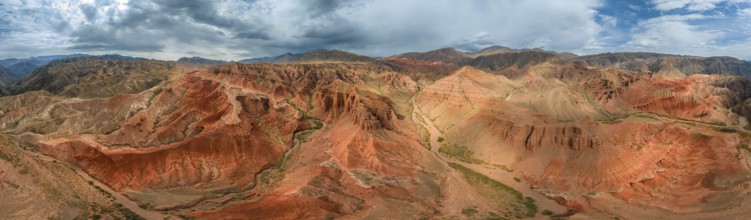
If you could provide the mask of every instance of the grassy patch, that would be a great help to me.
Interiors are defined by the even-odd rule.
[[[451,167],[459,171],[463,174],[465,178],[471,185],[478,186],[485,186],[489,187],[494,191],[499,191],[506,192],[510,194],[519,202],[523,203],[526,208],[526,212],[522,214],[527,217],[533,217],[538,213],[538,208],[534,199],[530,197],[525,197],[522,193],[518,191],[513,188],[501,183],[475,171],[455,163],[448,163]],[[516,217],[521,218],[521,210],[514,210],[518,212],[517,213]]]
[[[481,160],[474,158],[474,152],[463,146],[455,145],[456,144],[452,145],[444,145],[439,148],[439,152],[453,157],[461,161],[469,163],[480,164],[484,164],[485,162]]]
[[[527,208],[527,212],[526,216],[529,217],[534,217],[538,211],[538,208],[534,199],[530,197],[526,197],[524,203]]]
[[[10,186],[15,189],[19,189],[20,187],[21,186],[8,180],[3,180],[4,183],[9,185]]]
[[[122,204],[118,203],[115,206],[120,212],[124,219],[129,220],[147,220],[131,210],[123,206]]]
[[[0,152],[0,159],[8,161],[8,162],[12,162],[13,158],[10,156],[1,151]]]
[[[437,140],[439,143],[445,141],[445,138],[442,137],[438,137]]]
[[[517,182],[522,182],[522,180],[520,178],[516,177],[512,178]]]
[[[428,130],[424,128],[422,128],[421,131],[421,133],[423,140],[426,144],[428,149],[431,150],[432,150],[433,145],[432,147],[430,139],[430,134]]]
[[[743,131],[739,131],[738,133],[739,137],[744,138],[742,139],[746,139],[750,137],[751,137],[751,133],[750,135],[748,132]]]
[[[637,118],[642,118],[652,120],[658,120],[658,119],[650,115],[646,115],[638,114],[633,116]]]
[[[103,194],[104,195],[112,199],[114,199],[114,196],[109,192],[98,186],[93,184],[93,183],[94,182],[88,181],[92,183],[89,183],[94,186],[96,190]]]
[[[504,165],[498,164],[492,164],[492,166],[503,170],[509,172],[513,172],[513,169],[510,168]]]
[[[740,150],[744,150],[750,153],[751,153],[751,148],[748,144],[744,143],[740,144],[736,147]]]
[[[280,168],[280,169],[267,170],[262,173],[259,177],[259,179],[262,183],[266,185],[277,182],[282,180],[285,176],[283,172],[284,170]]]
[[[463,173],[466,178],[470,184],[477,185],[479,184],[488,185],[499,190],[511,193],[512,194],[520,199],[523,199],[523,194],[515,189],[490,178],[482,174],[458,164],[452,163],[448,163],[451,167]]]

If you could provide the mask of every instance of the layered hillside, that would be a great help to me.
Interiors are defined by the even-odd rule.
[[[751,77],[751,63],[731,57],[702,57],[647,53],[607,53],[602,54],[578,57],[573,59],[574,62],[589,66],[604,67],[614,67],[621,68],[633,71],[652,72],[659,75],[669,77],[683,77],[694,74],[713,74],[736,75]]]
[[[277,56],[246,59],[239,61],[241,63],[251,64],[258,63],[278,63],[301,62],[376,62],[377,60],[373,58],[339,50],[330,50],[316,49],[318,50],[313,50],[303,53],[297,54],[287,53]]]
[[[173,69],[173,65],[162,61],[156,61],[133,59],[124,59],[120,57],[103,56],[101,57],[92,57],[72,58],[54,61],[37,69],[31,73],[23,80],[14,85],[11,90],[15,94],[43,90],[55,94],[73,97],[109,97],[123,92],[128,93],[136,93],[152,87],[167,79],[168,75]]]
[[[92,57],[57,60],[41,67],[11,88],[14,95],[0,97],[0,177],[0,194],[18,201],[0,205],[0,218],[126,218],[137,215],[150,219],[179,218],[216,219],[326,219],[330,218],[441,219],[515,219],[566,218],[595,219],[728,218],[751,215],[749,199],[751,132],[748,120],[751,115],[751,80],[730,74],[688,74],[684,77],[667,76],[656,69],[629,67],[650,58],[625,56],[606,63],[594,63],[591,57],[573,59],[553,52],[491,48],[480,56],[449,49],[399,55],[380,60],[340,51],[318,50],[292,56],[293,62],[244,64],[198,65],[194,62],[173,62],[109,57]]]
[[[421,53],[417,52],[413,52],[401,54],[389,57],[386,59],[401,59],[421,61],[435,62],[452,63],[460,63],[466,59],[470,58],[470,56],[453,48],[443,48],[441,49],[435,50]]]
[[[12,84],[24,78],[35,69],[39,67],[52,61],[61,59],[77,57],[85,57],[91,55],[81,54],[72,54],[68,55],[63,55],[43,56],[24,58],[19,59],[15,58],[0,60],[0,66],[4,67],[9,70],[10,70],[14,77],[14,81],[8,82],[2,81],[7,85]]]
[[[0,67],[0,83],[2,83],[2,86],[5,86],[13,84],[14,82],[18,80],[14,74],[14,73],[7,69],[1,66]]]

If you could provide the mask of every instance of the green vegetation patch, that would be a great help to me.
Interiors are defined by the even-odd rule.
[[[126,220],[147,220],[131,210],[123,206],[122,204],[118,203],[115,206],[115,208],[117,208]]]
[[[533,217],[538,213],[538,208],[534,199],[530,197],[525,197],[522,193],[511,187],[497,181],[482,174],[458,164],[452,163],[448,163],[452,168],[457,170],[461,172],[467,181],[472,185],[476,187],[487,187],[496,192],[500,191],[509,193],[513,198],[516,202],[523,203],[526,208],[526,212],[521,214],[521,210],[515,209],[516,213],[515,217],[519,218],[524,217]],[[524,213],[524,216],[519,215]]]
[[[513,169],[510,168],[505,165],[499,164],[492,164],[492,166],[503,170],[507,172],[513,172]]]
[[[748,132],[743,131],[739,131],[738,133],[739,137],[744,138],[742,139],[746,139],[750,137],[751,137],[751,133],[750,135]]]
[[[554,213],[552,211],[548,210],[543,210],[541,214],[544,215],[548,216],[552,216]]]
[[[437,140],[438,142],[442,142],[445,141],[445,138],[441,137],[438,137]]]
[[[751,148],[748,144],[744,143],[740,144],[736,147],[740,150],[744,150],[750,153],[751,153]]]
[[[469,207],[471,208],[466,208],[462,210],[462,214],[466,216],[472,216],[478,213],[479,213],[475,208]]]
[[[439,148],[439,152],[453,157],[459,160],[467,163],[480,164],[485,164],[485,162],[474,157],[474,152],[473,152],[466,147],[453,144],[454,145],[450,145],[444,144]]]
[[[10,156],[1,151],[0,152],[0,159],[8,161],[8,162],[12,162],[13,158]]]
[[[529,217],[534,217],[538,211],[538,208],[534,199],[530,197],[526,197],[524,203],[527,208],[527,212],[526,216]]]

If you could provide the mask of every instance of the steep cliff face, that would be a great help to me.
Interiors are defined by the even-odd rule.
[[[394,129],[396,121],[396,115],[393,109],[393,105],[388,98],[377,96],[373,94],[367,95],[361,95],[355,90],[341,92],[333,91],[330,89],[321,89],[314,94],[312,99],[317,106],[321,106],[324,113],[328,116],[325,118],[337,118],[346,115],[351,115],[354,119],[357,125],[361,126],[363,130],[372,130],[384,128],[387,129]]]

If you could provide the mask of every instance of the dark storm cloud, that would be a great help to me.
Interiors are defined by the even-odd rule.
[[[336,17],[334,18],[327,19],[320,24],[305,26],[305,29],[301,36],[304,37],[300,40],[306,41],[305,40],[321,44],[320,46],[345,45],[360,44],[365,43],[368,31],[360,29],[357,25],[341,17]]]
[[[274,55],[289,52],[297,53],[319,48],[345,50],[366,55],[383,56],[412,51],[426,51],[444,47],[453,47],[467,51],[474,51],[492,45],[500,45],[516,48],[535,48],[583,53],[644,50],[701,55],[728,55],[749,58],[751,27],[747,22],[751,15],[751,0],[725,0],[685,1],[653,0],[638,6],[649,13],[637,13],[630,17],[621,14],[634,10],[629,4],[618,4],[614,1],[594,0],[561,1],[557,0],[481,0],[465,1],[443,0],[217,0],[208,1],[187,0],[0,0],[0,56],[37,55],[41,53],[119,53],[171,60],[183,56],[210,56],[216,59],[237,59]],[[732,9],[719,2],[742,2]]]
[[[214,1],[186,0],[159,0],[154,2],[160,6],[161,12],[169,14],[178,17],[186,17],[191,19],[196,22],[235,31],[252,30],[256,29],[255,26],[240,20],[219,15]]]
[[[265,32],[261,31],[254,31],[250,30],[252,31],[243,31],[239,32],[234,35],[235,38],[248,39],[256,39],[267,40],[271,40],[271,38],[269,34]]]
[[[70,49],[83,50],[107,50],[132,51],[153,52],[162,50],[165,46],[156,40],[150,40],[160,37],[156,35],[142,32],[140,33],[132,33],[128,30],[113,30],[92,26],[85,26],[73,33],[78,36],[75,40],[76,44],[70,47]],[[137,35],[140,36],[135,38],[121,37],[112,37],[115,36],[129,36],[131,35]]]
[[[128,10],[116,16],[111,16],[102,23],[93,23],[82,26],[71,34],[74,45],[69,47],[70,49],[85,50],[108,50],[154,52],[163,50],[170,39],[180,43],[194,43],[198,42],[211,43],[217,43],[222,41],[223,34],[216,33],[230,32],[235,38],[269,40],[270,36],[256,23],[252,24],[238,19],[220,15],[214,1],[176,0],[159,0],[154,2],[142,1],[130,2]],[[82,6],[81,9],[88,21],[95,21],[89,15],[96,16],[97,11],[91,11],[92,7],[86,7]]]
[[[92,22],[93,22],[96,20],[97,14],[97,8],[91,5],[80,5],[79,7],[82,12],[87,20],[87,21]]]
[[[311,17],[318,17],[327,14],[331,13],[337,10],[348,2],[352,1],[340,0],[311,0],[304,3],[307,3],[307,8]]]

